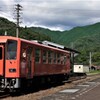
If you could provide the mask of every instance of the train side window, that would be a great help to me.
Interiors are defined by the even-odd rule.
[[[60,64],[61,63],[60,59],[60,55],[61,54],[57,53],[57,64]]]
[[[2,58],[2,47],[0,47],[0,61]]]
[[[54,53],[54,58],[53,61],[55,65],[57,62],[57,53]]]
[[[48,63],[51,64],[52,64],[52,51],[48,51]]]
[[[67,60],[67,56],[63,54],[61,54],[60,58],[60,62],[62,65],[66,65]]]
[[[54,63],[54,52],[52,52],[52,58],[51,56],[52,62],[53,65]]]
[[[41,54],[41,50],[39,48],[35,48],[35,61],[36,63],[40,63]]]
[[[67,56],[65,54],[64,59],[64,65],[66,65],[67,61]]]
[[[43,63],[46,64],[47,62],[47,56],[48,52],[45,50],[43,50]]]
[[[64,65],[64,55],[62,53],[60,59],[61,60],[61,64]]]

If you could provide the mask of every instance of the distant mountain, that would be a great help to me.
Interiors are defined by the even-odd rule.
[[[19,37],[31,40],[35,39],[36,40],[47,40],[64,45],[67,47],[69,47],[77,50],[81,52],[81,55],[77,56],[76,57],[76,61],[79,63],[89,64],[89,53],[92,52],[92,60],[93,64],[98,65],[100,65],[100,44],[99,46],[100,42],[100,23],[96,23],[96,24],[84,26],[82,27],[76,27],[68,31],[67,30],[62,32],[60,31],[52,31],[48,29],[46,29],[39,27],[27,27],[23,28],[23,27],[20,28],[20,32]],[[8,33],[8,35],[16,36],[16,25],[12,22],[11,22],[8,20],[4,18],[0,18],[0,35],[4,35],[5,29]]]
[[[80,39],[85,40],[82,38],[86,38],[86,37],[90,38],[93,37],[91,38],[95,37],[94,38],[98,37],[98,36],[100,33],[100,23],[97,23],[96,24],[80,27],[76,27],[68,31],[62,31],[64,32],[58,31],[51,31],[51,30],[38,27],[34,27],[28,28],[31,30],[38,33],[43,34],[44,34],[48,35],[51,39],[53,41],[57,43],[62,44],[68,47],[72,47],[71,46],[72,43],[75,48],[75,45],[73,44],[78,44],[76,43],[82,40]]]
[[[59,41],[62,41],[62,43],[66,45],[67,44],[68,45],[69,43],[73,42],[73,43],[82,38],[84,37],[90,37],[91,35],[92,37],[96,35],[100,34],[100,23],[97,23],[92,25],[84,26],[83,27],[76,27],[71,30],[62,32],[65,34],[60,37]],[[62,40],[63,40],[63,41]]]

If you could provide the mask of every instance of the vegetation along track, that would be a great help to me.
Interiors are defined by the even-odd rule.
[[[18,96],[19,95],[13,96],[9,96],[5,98],[0,98],[0,100],[21,100],[19,99],[24,100],[41,100],[42,97],[48,96],[53,94],[59,91],[64,89],[73,87],[78,84],[81,83],[88,82],[86,81],[91,81],[95,79],[100,78],[100,74],[96,74],[98,75],[90,75],[85,78],[79,79],[77,79],[71,82],[65,82],[62,84],[54,86],[56,85],[54,85],[50,87],[45,89],[43,88],[36,91],[26,92],[28,93],[22,93],[22,94]]]

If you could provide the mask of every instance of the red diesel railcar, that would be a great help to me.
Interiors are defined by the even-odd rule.
[[[50,46],[49,46],[39,43],[36,42],[23,39],[9,36],[0,36],[0,88],[6,90],[4,89],[8,89],[12,90],[21,88],[25,83],[25,82],[30,83],[35,79],[38,78],[42,79],[43,78],[48,78],[55,77],[59,79],[62,78],[59,76],[67,76],[70,72],[70,52],[69,52],[66,50],[61,49]],[[33,84],[34,86],[34,83]]]

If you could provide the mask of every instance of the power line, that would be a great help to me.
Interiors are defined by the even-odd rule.
[[[21,17],[20,13],[21,15],[20,11],[22,11],[22,6],[19,4],[15,5],[16,16],[15,14],[16,18],[15,16],[16,22],[16,37],[20,36],[19,35],[19,23],[21,23],[20,19]]]

